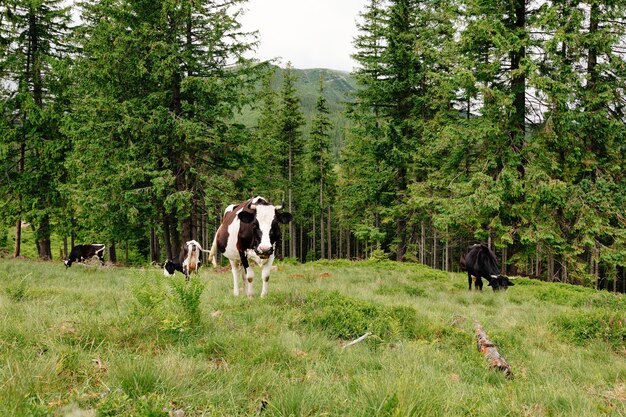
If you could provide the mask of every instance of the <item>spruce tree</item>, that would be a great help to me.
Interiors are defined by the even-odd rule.
[[[323,75],[320,75],[320,81],[319,94],[316,105],[316,109],[307,142],[307,152],[306,177],[308,184],[308,189],[317,191],[306,196],[306,201],[316,202],[311,204],[313,211],[312,215],[319,219],[320,258],[330,258],[331,248],[331,242],[327,240],[325,227],[329,221],[329,213],[332,202],[335,181],[331,156],[331,142],[330,133],[332,126],[329,117],[329,110],[326,98],[324,96],[324,82]],[[313,251],[317,251],[315,245]]]
[[[0,68],[4,80],[2,94],[2,131],[0,142],[0,162],[5,180],[0,185],[1,191],[7,202],[6,213],[16,221],[16,241],[14,256],[20,256],[21,220],[27,221],[34,229],[38,255],[42,259],[52,259],[50,240],[54,224],[63,205],[59,185],[63,181],[64,173],[63,163],[67,149],[67,141],[59,129],[61,116],[67,109],[63,93],[64,61],[68,59],[69,10],[61,1],[51,0],[37,2],[14,0],[1,4],[0,9],[0,18],[2,50]]]
[[[304,150],[302,133],[301,129],[304,124],[304,118],[302,114],[300,101],[295,88],[296,75],[294,74],[290,62],[284,70],[284,76],[280,96],[278,124],[279,129],[278,134],[279,145],[275,151],[283,156],[282,167],[283,177],[287,182],[287,208],[290,213],[294,213],[294,202],[297,198],[297,190],[300,180],[296,173],[301,171],[301,157]],[[296,212],[295,221],[289,222],[289,231],[288,238],[289,248],[288,253],[290,257],[296,257],[296,241],[295,224],[301,219]]]
[[[135,228],[144,228],[144,240],[147,233],[139,218],[158,218],[158,224],[168,257],[176,256],[183,242],[190,239],[199,239],[198,232],[201,217],[207,214],[206,200],[213,199],[213,190],[227,187],[219,174],[239,166],[242,154],[238,150],[247,137],[241,126],[233,122],[233,116],[250,97],[246,94],[255,83],[257,70],[243,55],[252,47],[238,23],[240,1],[159,1],[125,0],[121,2],[104,0],[84,5],[82,46],[84,55],[77,72],[77,110],[68,125],[76,145],[73,159],[78,187],[92,192],[77,197],[79,206],[97,206],[97,219],[81,219],[87,223],[102,222],[107,239],[123,237]],[[95,181],[94,172],[107,173],[105,181]]]

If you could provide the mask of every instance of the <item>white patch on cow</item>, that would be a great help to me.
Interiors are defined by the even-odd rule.
[[[237,247],[238,237],[240,226],[240,220],[236,216],[228,227],[228,238],[224,254],[228,259],[234,259],[238,260],[240,258],[239,253]],[[240,209],[237,213],[238,214],[244,209]]]
[[[272,245],[270,239],[270,232],[275,215],[275,210],[274,206],[268,205],[257,205],[256,214],[256,218],[259,224],[259,227],[262,233],[261,240],[258,246],[258,250],[262,252],[272,249]]]
[[[267,295],[268,289],[268,283],[270,274],[275,256],[273,253],[266,261],[264,265],[262,267],[262,286],[261,297],[265,297]]]
[[[236,206],[236,204],[232,204],[230,205],[225,209],[224,214],[224,215],[232,211]]]
[[[233,278],[233,295],[235,296],[239,296],[239,274],[240,266],[238,261],[233,259],[229,259],[231,266],[231,270]]]

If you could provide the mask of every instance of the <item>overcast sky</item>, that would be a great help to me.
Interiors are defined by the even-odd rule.
[[[356,65],[350,56],[353,52],[352,42],[357,33],[356,23],[359,13],[363,11],[367,0],[250,0],[242,6],[247,10],[241,20],[244,30],[250,31],[258,30],[260,37],[260,44],[257,51],[256,57],[262,60],[280,58],[280,64],[284,66],[289,60],[295,68],[303,69],[314,68],[324,68],[351,71]]]

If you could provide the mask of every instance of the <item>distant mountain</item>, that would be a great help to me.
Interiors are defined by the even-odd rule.
[[[324,97],[327,99],[330,111],[330,119],[333,126],[332,138],[335,156],[338,156],[339,151],[343,145],[346,127],[348,122],[345,116],[346,104],[354,100],[353,94],[357,89],[356,80],[347,72],[329,69],[292,69],[297,78],[295,86],[302,105],[302,111],[307,124],[303,129],[304,136],[308,137],[311,121],[315,113],[315,108],[319,93],[320,77],[324,79]],[[244,109],[241,122],[250,127],[256,126],[259,115],[258,109]],[[273,87],[276,91],[280,91],[283,80],[283,69],[276,67],[276,72],[273,83]]]

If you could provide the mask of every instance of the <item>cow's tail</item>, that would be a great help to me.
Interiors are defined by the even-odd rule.
[[[216,244],[217,236],[217,232],[216,232],[210,249],[208,258],[209,260],[212,264],[214,268],[217,268],[217,242]]]

